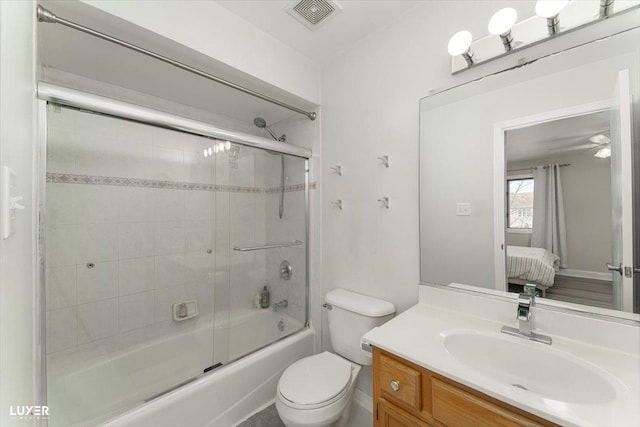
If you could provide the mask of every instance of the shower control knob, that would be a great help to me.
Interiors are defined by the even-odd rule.
[[[394,380],[390,382],[390,386],[392,390],[396,392],[399,391],[400,385],[399,381],[395,380]]]
[[[283,280],[290,280],[292,276],[292,267],[289,262],[285,260],[280,265],[280,278]]]

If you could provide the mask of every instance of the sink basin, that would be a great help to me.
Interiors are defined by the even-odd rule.
[[[615,379],[599,368],[580,359],[572,357],[545,344],[535,343],[523,339],[504,336],[497,334],[468,331],[448,331],[443,333],[445,348],[455,359],[477,373],[526,392],[535,394],[543,398],[560,402],[593,404],[611,401],[616,397]]]

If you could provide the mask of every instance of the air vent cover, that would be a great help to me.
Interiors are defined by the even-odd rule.
[[[308,28],[314,31],[340,12],[341,8],[334,0],[294,0],[286,8],[287,12]]]

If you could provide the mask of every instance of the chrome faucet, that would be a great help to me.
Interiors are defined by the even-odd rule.
[[[535,300],[535,285],[527,284],[524,287],[524,292],[518,295],[517,317],[519,324],[519,329],[507,326],[502,327],[501,332],[507,334],[529,339],[530,340],[551,345],[552,341],[551,337],[546,336],[532,332],[531,315],[531,308],[534,304]]]
[[[284,308],[288,307],[288,300],[285,299],[272,305],[274,311],[278,311],[279,308]]]
[[[531,329],[532,329],[530,320],[531,316],[531,308],[534,304],[535,296],[531,294],[525,289],[524,293],[519,294],[518,298],[517,317],[519,324],[519,330],[520,334],[529,335],[531,334]]]

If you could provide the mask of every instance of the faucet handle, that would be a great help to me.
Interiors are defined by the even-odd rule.
[[[518,320],[527,321],[529,320],[531,315],[530,308],[528,305],[526,306],[519,305],[518,307],[517,314],[517,318]]]
[[[531,314],[530,309],[534,302],[534,296],[527,293],[520,293],[518,297],[517,318],[518,320],[529,321]]]

